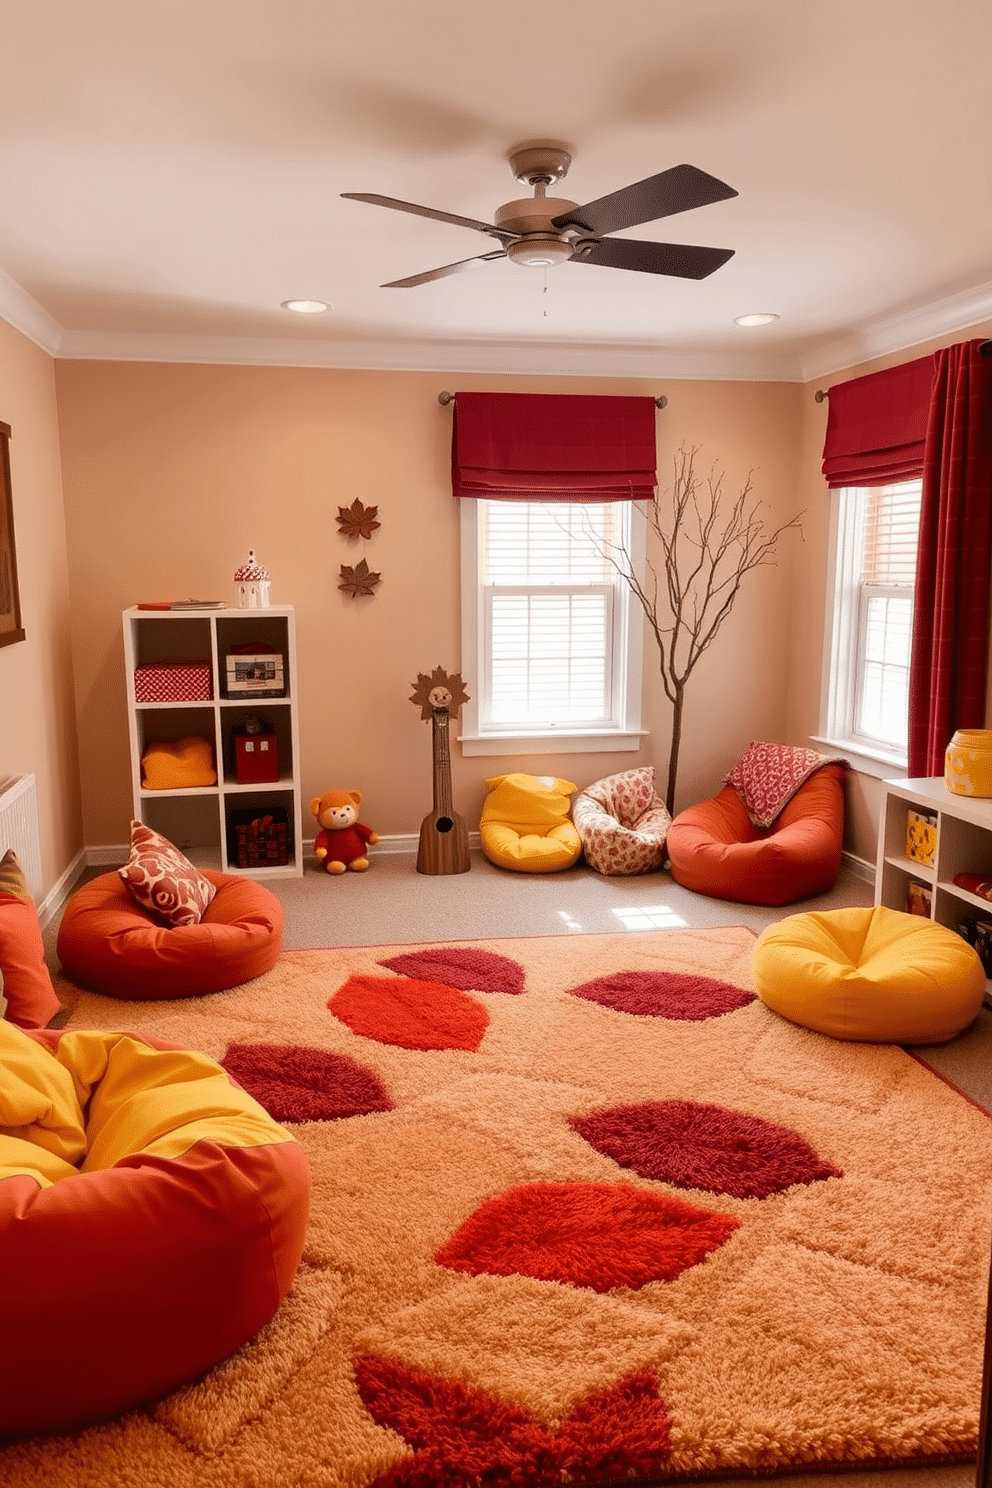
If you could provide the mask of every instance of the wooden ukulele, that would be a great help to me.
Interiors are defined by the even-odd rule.
[[[453,809],[449,739],[449,722],[452,710],[456,713],[459,706],[467,697],[460,676],[449,677],[438,667],[430,677],[420,674],[411,701],[421,704],[423,718],[430,716],[432,723],[433,763],[433,810],[425,817],[420,830],[417,871],[429,875],[446,875],[467,872],[471,867],[467,828],[463,820]]]

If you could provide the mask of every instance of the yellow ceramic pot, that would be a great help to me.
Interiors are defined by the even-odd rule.
[[[945,752],[945,785],[950,792],[964,796],[979,797],[992,797],[992,730],[957,730]]]

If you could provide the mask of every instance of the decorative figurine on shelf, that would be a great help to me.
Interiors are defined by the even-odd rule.
[[[365,846],[377,844],[378,834],[357,820],[358,809],[362,801],[362,793],[357,790],[347,791],[332,791],[311,800],[310,809],[320,828],[314,843],[314,856],[326,872],[337,875],[348,870],[358,872],[368,870],[369,864]]]
[[[469,699],[459,673],[448,675],[440,666],[429,675],[419,674],[410,700],[421,707],[421,718],[432,720],[434,808],[421,825],[416,871],[431,875],[455,874],[470,871],[470,860],[467,829],[462,818],[453,811],[448,727],[450,717],[457,716],[460,706]]]
[[[260,609],[269,607],[270,576],[268,570],[256,560],[255,550],[249,550],[247,563],[238,568],[234,575],[238,607],[244,609]]]

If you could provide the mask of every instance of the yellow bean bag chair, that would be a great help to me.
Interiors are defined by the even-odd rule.
[[[480,843],[487,857],[498,866],[519,871],[548,872],[566,869],[576,862],[581,852],[581,840],[569,814],[570,799],[578,786],[564,779],[513,773],[487,780],[487,795],[480,822]]]
[[[982,965],[974,949],[953,931],[926,918],[879,906],[873,909],[855,908],[793,915],[766,928],[757,941],[752,962],[755,991],[770,1009],[794,1022],[837,1039],[908,1044],[932,1044],[952,1039],[972,1022],[982,1005],[986,983]]]

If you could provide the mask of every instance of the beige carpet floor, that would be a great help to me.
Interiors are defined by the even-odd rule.
[[[297,1045],[326,1058],[326,1089],[351,1062],[386,1095],[367,1108],[287,1123],[309,1154],[315,1189],[304,1262],[288,1301],[262,1335],[199,1382],[123,1418],[60,1437],[10,1444],[0,1456],[0,1480],[14,1488],[271,1488],[461,1483],[487,1473],[522,1483],[611,1480],[966,1460],[975,1445],[992,1204],[992,1122],[904,1050],[835,1043],[781,1021],[754,1000],[671,981],[704,975],[747,994],[753,933],[737,927],[457,941],[439,961],[423,943],[287,953],[270,974],[244,988],[182,1003],[120,1003],[85,993],[74,1000],[69,1027],[128,1028],[247,1062],[264,1102],[299,1110],[308,1093],[271,1049]]]

